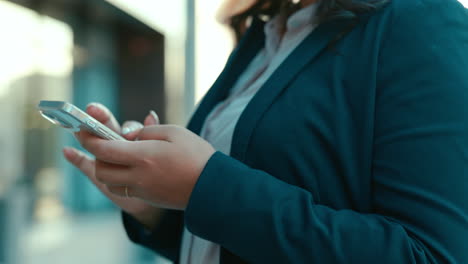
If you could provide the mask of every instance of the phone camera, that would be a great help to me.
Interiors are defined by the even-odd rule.
[[[73,125],[72,125],[67,122],[56,117],[43,112],[44,111],[40,111],[41,115],[48,120],[53,123],[61,126],[68,129],[73,128]]]

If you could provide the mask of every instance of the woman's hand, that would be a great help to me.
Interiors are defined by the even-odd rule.
[[[138,135],[138,141],[112,141],[104,140],[84,131],[78,133],[78,138],[84,148],[96,156],[96,181],[116,196],[123,197],[129,196],[139,198],[159,207],[184,210],[188,203],[192,190],[207,162],[215,151],[209,143],[185,128],[171,125],[156,125],[142,128]]]
[[[100,167],[101,161],[93,159],[77,149],[68,147],[63,150],[65,158],[73,165],[79,169],[95,184],[98,189],[124,211],[130,214],[147,227],[151,229],[158,218],[161,210],[139,199],[122,197],[111,193],[106,185],[100,182],[96,178],[96,167]],[[90,104],[87,108],[86,112],[105,125],[120,134],[120,126],[114,117],[107,108],[99,104]],[[135,121],[128,121],[123,124],[121,131],[126,132],[123,136],[128,140],[134,140],[139,133],[143,125]],[[155,125],[159,123],[159,119],[153,111],[145,119],[145,125]]]

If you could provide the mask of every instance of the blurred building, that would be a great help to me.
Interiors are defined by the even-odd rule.
[[[132,246],[125,237],[116,208],[78,171],[64,161],[61,152],[64,145],[79,147],[72,135],[42,119],[36,108],[39,100],[65,100],[84,109],[89,102],[99,102],[107,106],[120,120],[142,120],[151,108],[157,112],[162,122],[185,125],[197,103],[214,81],[221,70],[232,47],[232,41],[225,27],[215,22],[215,11],[222,0],[171,0],[0,0],[0,116],[2,123],[0,127],[0,264],[40,264],[96,262],[103,263],[154,263],[154,255]],[[105,244],[106,248],[96,248]]]
[[[0,263],[25,263],[25,239],[30,226],[40,223],[58,223],[70,214],[101,212],[115,209],[77,170],[66,164],[61,155],[61,148],[66,145],[78,146],[72,135],[45,122],[35,108],[40,99],[69,101],[84,109],[89,102],[99,102],[105,104],[121,120],[142,120],[150,109],[156,110],[162,121],[183,124],[193,106],[193,87],[185,85],[185,80],[193,78],[185,65],[193,61],[193,43],[187,39],[187,17],[194,17],[193,10],[187,9],[185,1],[172,1],[178,3],[165,19],[181,20],[179,28],[162,28],[143,22],[114,3],[102,0],[0,0],[0,33],[2,37],[0,49],[0,118],[4,124],[0,128]],[[48,240],[44,238],[39,244],[46,244]],[[158,21],[163,24],[169,21]]]

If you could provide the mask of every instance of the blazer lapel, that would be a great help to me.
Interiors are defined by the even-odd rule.
[[[251,26],[232,53],[228,60],[224,69],[218,78],[202,100],[187,126],[188,129],[197,134],[199,134],[206,118],[215,105],[226,97],[230,89],[238,78],[242,73],[250,62],[264,45],[265,38],[263,29],[265,23],[259,19],[254,19]]]
[[[276,98],[288,85],[300,71],[304,67],[312,60],[324,51],[327,46],[330,42],[343,28],[339,26],[344,21],[327,23],[319,26],[291,53],[261,88],[249,103],[239,119],[234,132],[231,148],[231,156],[241,161],[244,161],[251,135],[257,123],[264,113]]]

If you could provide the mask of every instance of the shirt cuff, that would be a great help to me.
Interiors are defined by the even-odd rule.
[[[130,215],[124,212],[122,212],[122,218],[124,227],[129,239],[135,243],[139,244],[143,244],[146,242],[150,242],[153,234],[153,232],[148,229],[142,224],[140,222]]]

